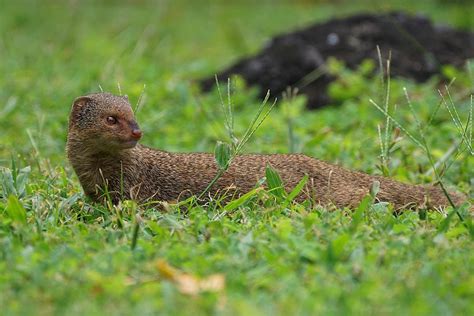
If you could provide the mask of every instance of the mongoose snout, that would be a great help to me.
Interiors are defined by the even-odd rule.
[[[142,132],[139,128],[138,125],[132,129],[131,134],[132,138],[133,138],[138,141],[139,140],[140,140],[142,136]]]
[[[150,148],[139,144],[142,134],[127,97],[114,95],[109,93],[97,93],[77,98],[73,103],[70,116],[67,146],[67,155],[78,177],[86,195],[97,201],[103,200],[104,192],[116,203],[122,199],[134,199],[141,202],[152,200],[175,201],[190,194],[198,195],[203,192],[219,171],[212,153],[173,153]],[[396,209],[435,208],[449,206],[448,200],[439,187],[406,184],[381,176],[374,176],[348,169],[300,154],[275,154],[271,155],[249,154],[236,156],[229,168],[209,190],[207,197],[223,194],[234,197],[252,190],[258,181],[265,176],[265,168],[269,164],[280,174],[286,190],[293,189],[306,174],[309,178],[306,187],[298,196],[296,200],[312,199],[319,204],[355,208],[367,194],[375,181],[380,182],[380,189],[376,199],[392,203]],[[464,202],[465,198],[452,192],[451,197],[456,205]]]

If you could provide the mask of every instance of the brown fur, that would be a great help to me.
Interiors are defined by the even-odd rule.
[[[135,138],[131,136],[132,130],[139,128],[127,98],[105,93],[98,93],[79,98],[74,101],[70,117],[67,150],[68,157],[86,194],[95,200],[100,200],[106,187],[114,202],[124,199],[134,199],[142,202],[152,200],[176,201],[181,197],[193,194],[199,195],[216,175],[218,169],[213,155],[208,153],[173,153],[152,149],[134,142]],[[338,207],[356,207],[368,192],[374,181],[380,181],[380,190],[377,196],[378,200],[392,203],[396,209],[427,207],[443,207],[449,204],[440,188],[436,187],[404,184],[381,176],[373,176],[341,167],[300,154],[280,154],[266,155],[252,154],[236,156],[229,168],[208,193],[212,196],[224,192],[228,194],[239,194],[247,192],[254,188],[258,180],[264,177],[266,164],[269,164],[279,172],[287,190],[292,189],[306,174],[310,177],[305,191],[299,195],[298,200],[312,198],[317,202],[324,205],[332,204]],[[106,122],[107,116],[114,116],[119,120],[115,126],[109,126]],[[452,194],[455,203],[463,203],[463,198],[458,195]]]

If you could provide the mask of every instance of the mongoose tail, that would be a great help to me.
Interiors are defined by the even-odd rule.
[[[360,202],[369,192],[375,182],[379,182],[379,190],[376,196],[376,201],[390,202],[398,210],[424,208],[443,208],[450,205],[449,201],[440,186],[420,185],[415,185],[404,183],[382,176],[373,176],[360,172],[351,170],[306,156],[302,155],[291,155],[290,163],[282,168],[281,163],[276,166],[286,184],[287,190],[291,190],[297,183],[298,178],[295,179],[295,175],[302,171],[301,165],[308,165],[308,171],[310,188],[308,189],[313,193],[306,196],[315,199],[323,204],[333,204],[339,207],[347,207],[354,208],[358,206]],[[467,201],[466,196],[453,192],[448,192],[453,203],[457,206]],[[291,164],[296,162],[297,167],[296,170],[292,170]],[[303,173],[298,175],[302,177]]]

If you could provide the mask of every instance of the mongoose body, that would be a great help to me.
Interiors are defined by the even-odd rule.
[[[213,155],[208,153],[172,153],[154,149],[138,144],[141,133],[127,98],[106,93],[98,93],[78,98],[74,101],[70,117],[67,150],[68,157],[78,177],[86,195],[95,200],[100,200],[107,194],[115,203],[122,199],[132,199],[142,202],[155,200],[160,201],[175,201],[193,194],[200,195],[219,171]],[[378,200],[392,203],[396,209],[405,209],[423,207],[435,208],[448,206],[448,201],[440,188],[436,187],[405,184],[385,177],[373,176],[360,172],[354,171],[300,154],[277,154],[269,155],[252,154],[237,156],[228,169],[212,187],[206,197],[222,194],[233,196],[248,192],[254,188],[259,180],[264,177],[267,163],[277,170],[281,177],[287,190],[291,190],[307,174],[309,178],[306,187],[298,197],[299,201],[309,198],[323,205],[334,205],[338,207],[356,207],[368,192],[375,180],[380,183],[380,190],[377,196]],[[452,197],[455,203],[461,203],[463,198],[453,193]]]

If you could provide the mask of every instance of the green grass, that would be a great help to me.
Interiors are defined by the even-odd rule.
[[[257,51],[270,35],[351,12],[405,8],[412,12],[423,12],[437,21],[473,31],[472,4],[446,4],[445,0],[418,4],[399,0],[386,5],[371,1],[313,4],[309,1],[220,4],[205,5],[197,1],[173,1],[79,2],[31,1],[17,2],[0,0],[0,265],[0,305],[2,314],[177,314],[363,314],[472,314],[474,310],[474,248],[471,217],[461,210],[466,219],[464,223],[451,214],[407,212],[395,218],[387,205],[361,205],[358,211],[315,209],[308,204],[281,203],[281,198],[262,190],[233,208],[217,202],[205,207],[167,205],[164,210],[146,209],[128,201],[114,208],[91,203],[85,198],[64,154],[69,109],[74,97],[102,89],[117,93],[127,93],[134,104],[143,92],[143,103],[136,117],[145,133],[142,143],[170,151],[214,151],[216,141],[230,142],[217,92],[201,95],[190,79],[210,74],[240,57]],[[370,97],[383,106],[385,97],[379,78],[366,78],[364,69],[352,72],[333,66],[339,78],[330,91],[344,104],[315,112],[304,111],[301,97],[277,106],[246,145],[244,152],[299,152],[373,174],[385,172],[399,180],[414,183],[430,183],[435,181],[427,154],[404,134],[395,140],[397,131],[389,129],[389,144],[393,144],[385,170],[381,165],[378,126],[384,131],[385,118],[369,101]],[[437,79],[421,84],[392,78],[389,105],[394,117],[415,137],[421,137],[402,89],[406,86],[414,110],[426,129],[424,135],[437,162],[461,136],[443,103],[431,124],[427,124],[439,102]],[[464,145],[448,159],[449,168],[443,172],[443,183],[472,197],[474,180],[474,159]],[[235,134],[241,139],[260,105],[254,89],[246,89],[238,78],[233,83]],[[444,69],[447,76],[457,78],[449,90],[464,125],[469,118],[474,69],[472,65],[463,70]],[[179,280],[187,276],[193,286],[216,274],[225,278],[225,284],[191,295],[184,293]]]

